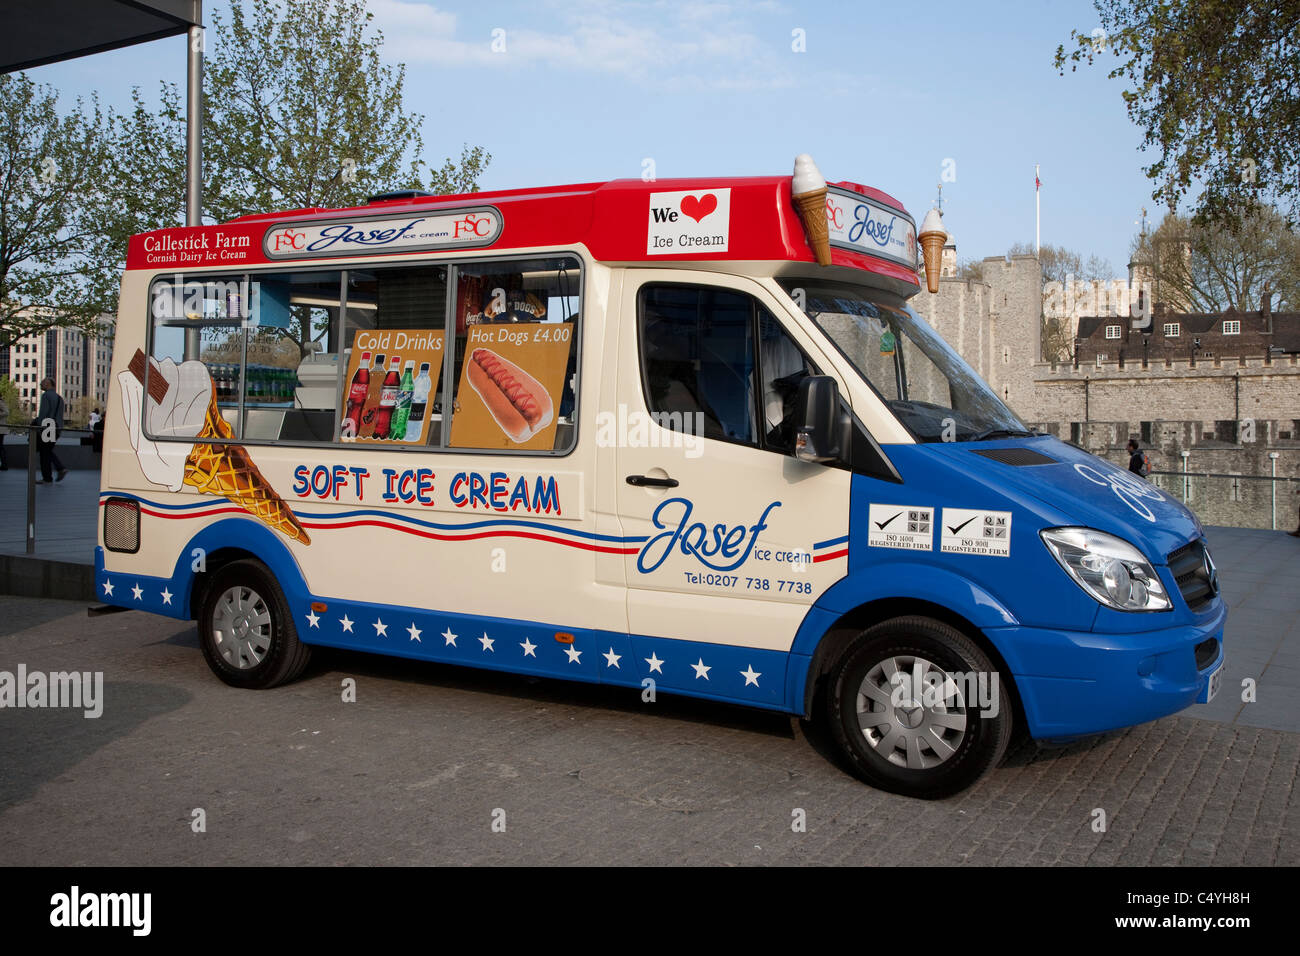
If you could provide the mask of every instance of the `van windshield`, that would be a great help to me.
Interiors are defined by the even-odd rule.
[[[965,361],[924,320],[898,298],[881,291],[847,283],[813,282],[797,279],[783,279],[780,285],[853,365],[861,377],[879,394],[901,423],[918,442],[969,441],[1034,435]]]

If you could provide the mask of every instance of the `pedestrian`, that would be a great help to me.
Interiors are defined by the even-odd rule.
[[[99,410],[96,406],[91,412],[88,419],[88,427],[93,432],[101,417]]]
[[[66,477],[67,471],[55,452],[55,445],[63,427],[65,402],[55,389],[55,381],[47,376],[41,383],[42,393],[37,418],[31,423],[39,429],[39,451],[42,480],[37,483],[52,483],[53,477],[52,468],[57,470],[57,480],[61,481]],[[49,426],[53,422],[53,437],[48,441]]]
[[[0,471],[8,470],[7,459],[4,444],[4,439],[8,432],[6,425],[9,418],[9,411],[8,406],[3,397],[4,396],[0,396]]]
[[[1149,457],[1141,449],[1137,440],[1131,438],[1126,445],[1130,456],[1128,470],[1144,479],[1150,475],[1151,469]]]

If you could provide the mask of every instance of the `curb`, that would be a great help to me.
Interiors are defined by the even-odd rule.
[[[95,602],[93,565],[50,560],[36,557],[0,554],[0,594],[51,599]]]

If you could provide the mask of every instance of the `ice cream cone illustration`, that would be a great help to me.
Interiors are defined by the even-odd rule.
[[[828,190],[826,182],[809,154],[800,154],[795,161],[792,183],[792,197],[804,226],[810,246],[819,265],[831,265],[831,255],[826,205]]]
[[[927,213],[918,236],[921,245],[928,290],[932,295],[938,292],[943,249],[948,237],[942,223],[941,213],[935,208],[931,208]]]
[[[221,495],[276,530],[307,545],[311,539],[294,514],[266,480],[242,446],[228,443],[234,434],[220,412],[210,377],[203,363],[191,360],[178,365],[169,359],[151,366],[148,397],[142,393],[146,358],[138,349],[127,370],[119,375],[125,413],[137,459],[148,480],[177,492],[185,484],[203,493]],[[152,433],[200,439],[187,448],[183,443],[151,442],[141,434],[141,405]]]

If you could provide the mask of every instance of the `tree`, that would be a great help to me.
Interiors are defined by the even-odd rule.
[[[1300,0],[1093,0],[1102,26],[1090,32],[1071,31],[1070,50],[1058,45],[1054,62],[1058,70],[1092,64],[1109,50],[1118,61],[1108,76],[1127,80],[1129,87],[1123,94],[1130,117],[1144,132],[1142,149],[1157,152],[1159,157],[1143,171],[1156,183],[1151,196],[1172,209],[1198,184],[1204,185],[1196,212],[1197,221],[1233,225],[1262,192],[1289,207],[1292,222],[1300,211],[1300,45]]]
[[[60,115],[56,93],[47,86],[39,86],[22,74],[0,75],[0,348],[7,348],[22,338],[62,326],[103,333],[96,324],[100,315],[113,309],[120,267],[103,229],[102,210],[107,202],[103,172],[109,165],[109,122],[94,99]]]
[[[365,0],[233,0],[228,20],[215,11],[205,68],[204,153],[204,214],[207,221],[224,221],[243,215],[285,209],[361,205],[372,195],[397,189],[427,188],[436,193],[473,192],[491,157],[482,147],[463,146],[459,161],[448,158],[436,170],[424,162],[420,129],[425,117],[407,110],[403,102],[404,66],[390,67],[382,61],[383,33],[374,27]],[[183,224],[184,114],[179,90],[164,84],[158,111],[152,111],[136,91],[132,114],[118,122],[116,141],[128,168],[124,202],[115,231],[121,244],[134,232]],[[290,327],[281,333],[296,343],[303,357],[321,330],[313,327],[308,309],[294,309]]]
[[[1182,311],[1209,313],[1229,310],[1248,311],[1259,310],[1265,286],[1274,297],[1273,307],[1278,311],[1300,309],[1300,239],[1288,226],[1283,216],[1270,207],[1254,204],[1242,211],[1235,229],[1220,228],[1189,217],[1168,214],[1153,234],[1139,236],[1132,242],[1133,261],[1147,265],[1154,276],[1156,300]]]
[[[1074,294],[1062,295],[1068,284],[1077,281],[1088,282],[1110,279],[1113,275],[1109,262],[1095,255],[1085,258],[1082,254],[1064,247],[1049,244],[1040,246],[1037,255],[1042,272],[1042,286],[1041,341],[1043,359],[1050,362],[1067,363],[1073,360],[1077,316],[1060,312],[1057,302],[1074,301]],[[1033,243],[1020,242],[1012,245],[1007,256],[1035,255]]]

